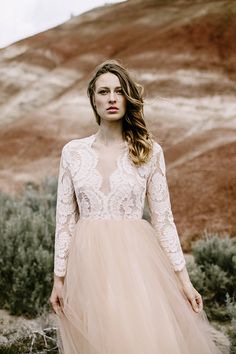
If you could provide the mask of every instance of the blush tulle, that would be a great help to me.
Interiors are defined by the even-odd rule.
[[[77,223],[70,247],[67,268],[63,290],[64,310],[58,317],[60,332],[65,354],[220,354],[211,336],[211,328],[204,310],[199,313],[194,312],[183,292],[177,276],[173,270],[167,257],[160,245],[155,231],[149,222],[143,219],[135,220],[95,220],[81,219]]]

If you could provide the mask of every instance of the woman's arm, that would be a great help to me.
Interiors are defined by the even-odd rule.
[[[151,164],[149,177],[147,183],[147,199],[150,211],[151,223],[157,232],[161,245],[167,255],[174,270],[182,286],[184,292],[194,311],[198,312],[203,308],[201,296],[193,286],[190,279],[187,271],[186,264],[176,226],[174,220],[171,205],[168,185],[166,175],[166,168],[164,154],[162,148],[159,144],[155,143],[155,148],[159,148],[154,153],[153,160]]]
[[[150,171],[147,183],[147,192],[146,190],[147,199],[150,211],[151,221],[152,226],[155,228],[162,247],[167,255],[175,271],[181,271],[184,267],[186,263],[175,224],[172,212],[169,192],[166,175],[166,169],[164,155],[162,148],[159,144],[155,143],[152,160],[150,166]]]
[[[78,220],[79,216],[79,212],[75,193],[74,186],[72,179],[69,164],[70,154],[67,144],[62,150],[61,159],[60,161],[59,172],[57,194],[56,219],[55,241],[54,262],[54,274],[59,277],[64,277],[66,272],[67,260],[69,248],[75,225]]]
[[[57,195],[56,218],[55,244],[54,255],[54,282],[51,296],[49,300],[53,308],[54,312],[59,313],[59,311],[63,309],[63,301],[62,292],[65,274],[66,274],[67,260],[70,244],[74,229],[79,217],[79,212],[73,183],[69,166],[69,155],[68,146],[63,147],[60,161],[58,182]]]

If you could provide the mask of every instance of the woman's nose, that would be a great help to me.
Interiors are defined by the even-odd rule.
[[[115,102],[116,100],[116,96],[114,92],[111,92],[109,96],[109,102]]]

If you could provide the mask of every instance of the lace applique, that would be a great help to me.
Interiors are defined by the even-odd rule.
[[[86,178],[75,181],[78,201],[81,210],[80,215],[80,219],[106,219],[141,218],[144,203],[146,179],[141,177],[137,172],[135,167],[128,158],[127,145],[124,151],[118,156],[115,169],[110,174],[107,179],[109,193],[104,193],[101,189],[104,177],[97,168],[99,157],[91,146],[92,142],[91,140],[89,145],[80,146],[82,165],[84,161],[92,161],[86,169]]]
[[[159,238],[161,245],[169,258],[174,270],[178,271],[183,269],[183,268],[186,263],[181,246],[177,230],[172,213],[169,192],[166,175],[166,170],[163,150],[159,144],[155,143],[155,149],[150,170],[150,174],[147,181],[147,198],[150,211],[151,223],[157,232],[157,237]]]
[[[66,261],[68,254],[69,246],[75,225],[79,217],[79,212],[77,203],[72,179],[70,169],[68,163],[67,150],[63,148],[61,156],[59,171],[57,194],[56,220],[55,243],[54,271],[57,276],[64,276],[66,269]]]
[[[54,271],[56,275],[64,276],[66,271],[66,265],[69,247],[77,219],[142,219],[146,192],[151,214],[151,222],[157,233],[163,247],[175,269],[179,270],[183,267],[185,262],[171,211],[169,196],[165,173],[165,165],[163,153],[160,145],[154,142],[153,156],[147,164],[138,167],[133,164],[128,155],[128,145],[116,159],[116,167],[107,176],[105,181],[105,174],[100,172],[98,168],[99,156],[91,146],[96,137],[93,135],[86,138],[73,140],[65,145],[62,152],[59,171],[57,204]],[[102,189],[103,183],[107,184],[107,194]]]

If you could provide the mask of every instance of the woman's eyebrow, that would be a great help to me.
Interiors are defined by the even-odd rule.
[[[110,89],[110,87],[102,86],[100,87],[97,88],[99,89]],[[114,88],[117,89],[117,88],[120,89],[121,87],[122,86],[118,86]]]

